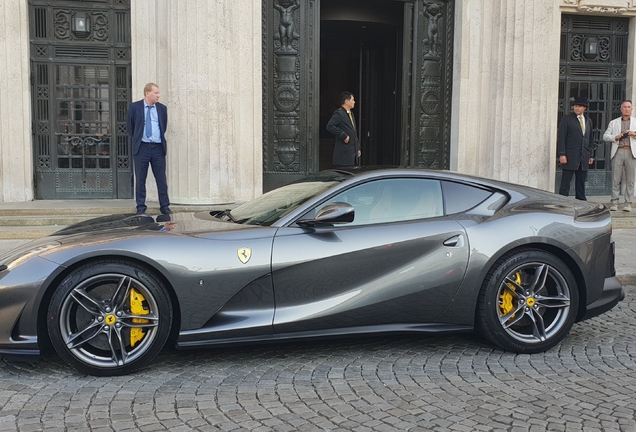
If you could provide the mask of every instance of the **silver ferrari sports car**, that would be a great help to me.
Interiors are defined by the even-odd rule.
[[[623,287],[615,276],[610,212],[603,206],[563,197],[541,190],[448,172],[411,169],[388,169],[355,171],[325,171],[270,192],[230,210],[166,215],[123,215],[98,218],[72,226],[0,256],[0,355],[35,356],[51,348],[64,360],[82,372],[95,375],[124,375],[148,364],[167,343],[178,348],[390,332],[455,332],[474,331],[499,348],[518,353],[534,353],[549,349],[564,339],[574,323],[606,312],[624,298]]]

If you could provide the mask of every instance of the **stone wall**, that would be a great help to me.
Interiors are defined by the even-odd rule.
[[[143,98],[143,87],[148,82],[156,82],[162,91],[161,101],[168,106],[168,182],[171,201],[175,203],[214,203],[244,201],[260,194],[262,189],[261,112],[261,2],[242,0],[187,0],[134,0],[131,7],[132,39],[133,101]],[[148,175],[148,200],[156,200],[156,189],[153,176]]]
[[[558,4],[551,0],[520,1],[512,0],[464,0],[456,2],[455,72],[453,93],[452,170],[518,183],[549,190],[554,189],[557,116],[557,97],[559,73],[560,15]]]
[[[0,202],[19,202],[33,200],[33,166],[32,151],[30,81],[28,14],[27,0],[5,0],[0,3],[0,51],[3,55],[0,61]]]

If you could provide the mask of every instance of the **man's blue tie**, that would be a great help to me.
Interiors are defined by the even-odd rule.
[[[151,116],[150,112],[152,107],[154,106],[148,106],[146,117],[145,126],[145,131],[146,135],[148,138],[152,137],[152,129]]]

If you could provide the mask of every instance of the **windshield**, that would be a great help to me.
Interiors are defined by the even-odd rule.
[[[272,224],[289,212],[296,208],[309,199],[339,183],[343,178],[329,177],[320,178],[314,177],[299,182],[284,186],[266,193],[255,199],[239,206],[231,211],[231,217],[239,223],[268,226]]]

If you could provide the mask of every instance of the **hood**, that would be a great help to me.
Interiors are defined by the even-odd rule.
[[[253,225],[244,225],[218,219],[211,215],[210,212],[203,211],[194,213],[176,213],[168,215],[131,214],[106,216],[92,219],[75,224],[62,229],[50,235],[50,237],[57,237],[81,234],[102,233],[106,232],[114,234],[133,231],[137,233],[144,231],[163,232],[176,235],[183,234],[191,234],[205,232],[216,232],[242,230],[257,227]]]

